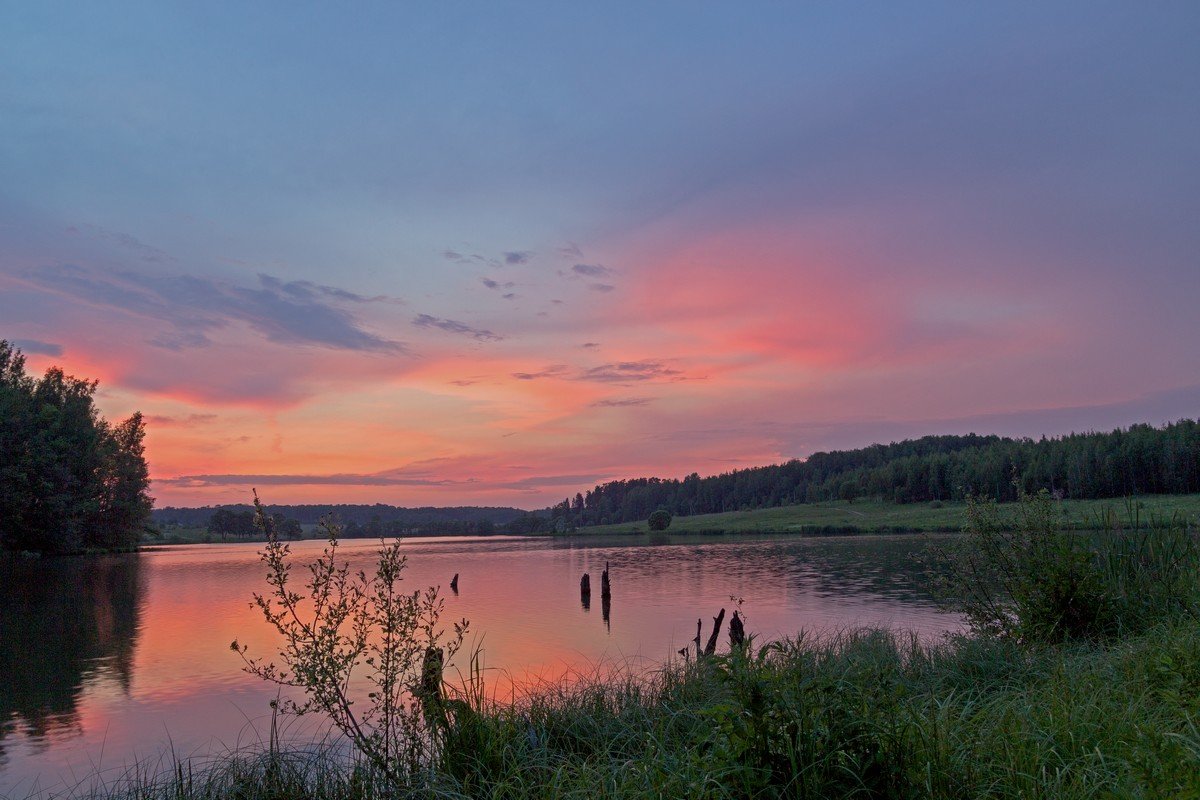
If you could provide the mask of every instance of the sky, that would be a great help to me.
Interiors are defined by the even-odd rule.
[[[160,506],[248,502],[252,486],[270,503],[331,502],[542,507],[614,478],[703,475],[928,434],[973,432],[1035,437],[1200,416],[1200,5],[1181,3],[482,3],[113,3],[11,3],[0,9],[0,337],[18,344],[35,374],[51,365],[100,382],[96,402],[110,421],[143,412],[153,494]]]

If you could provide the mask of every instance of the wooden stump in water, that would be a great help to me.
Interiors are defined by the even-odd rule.
[[[713,630],[706,644],[704,651],[704,656],[713,655],[715,652],[717,641],[724,618],[726,609],[722,608],[719,613],[714,619],[714,625]]]
[[[590,573],[584,573],[580,581],[580,585],[581,601],[582,605],[585,610],[590,608],[590,598],[591,594],[590,581]]]
[[[419,689],[423,700],[429,702],[440,702],[441,698],[444,653],[442,649],[430,645],[425,651],[422,668],[422,674]]]
[[[739,613],[736,609],[730,621],[729,630],[729,638],[731,649],[741,647],[745,642],[745,632],[743,620],[740,617]]]
[[[450,583],[450,587],[452,591],[456,594],[458,594],[458,582],[459,574],[455,573]]]
[[[695,643],[697,658],[699,658],[702,654],[701,644],[702,638],[702,619],[697,619],[697,633],[693,641]]]
[[[609,566],[607,561],[601,577],[601,590],[602,600],[607,601],[611,596],[609,576]]]

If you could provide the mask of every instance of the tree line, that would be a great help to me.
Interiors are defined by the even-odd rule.
[[[144,457],[144,420],[139,412],[114,426],[101,417],[93,401],[98,382],[75,378],[52,366],[39,380],[26,374],[24,355],[6,340],[0,340],[0,549],[52,553],[126,549],[136,546],[149,520],[152,503],[147,466]]]
[[[207,525],[208,532],[226,541],[231,537],[238,539],[262,538],[266,533],[258,527],[255,511],[250,510],[238,511],[222,508],[212,514]],[[294,540],[302,538],[303,529],[300,522],[276,511],[271,514],[271,521],[275,534],[281,538]]]
[[[347,528],[352,524],[362,527],[411,528],[448,524],[452,527],[464,523],[491,522],[495,524],[505,524],[527,513],[523,510],[509,507],[424,507],[408,508],[379,503],[375,504],[320,504],[266,505],[268,513],[279,513],[302,524],[316,524],[326,517],[331,517]],[[227,504],[194,508],[168,507],[154,509],[151,516],[157,525],[179,525],[185,527],[203,527],[208,525],[214,514],[222,510],[240,514],[245,513],[253,514],[253,508],[248,504]]]
[[[1016,500],[1018,489],[1031,492],[1045,488],[1065,498],[1090,499],[1135,495],[1200,492],[1200,422],[1183,420],[1160,427],[1142,424],[1106,432],[1092,432],[1038,439],[972,435],[931,436],[845,451],[817,452],[808,458],[701,478],[696,472],[681,479],[641,478],[607,482],[509,527],[551,531],[569,527],[645,520],[660,507],[674,515],[706,514],[785,505],[871,498],[898,503],[962,500],[973,495],[1005,501]]]
[[[338,513],[331,513],[326,517],[339,526],[341,538],[376,538],[419,535],[489,535],[497,532],[495,524],[487,518],[469,520],[453,519],[432,519],[422,522],[400,519],[384,519],[375,513],[362,525],[355,518],[344,522]],[[257,524],[255,511],[251,509],[236,509],[221,507],[211,514],[206,526],[209,533],[220,537],[224,541],[236,539],[262,538],[266,534]],[[286,516],[282,511],[268,509],[276,536],[287,539],[301,539],[303,534],[302,524],[298,519]]]

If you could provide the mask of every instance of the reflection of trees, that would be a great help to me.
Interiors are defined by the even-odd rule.
[[[0,757],[4,737],[19,729],[35,740],[79,729],[77,705],[85,680],[102,676],[115,680],[126,692],[129,688],[141,599],[144,591],[140,578],[140,558],[136,553],[106,556],[32,560],[0,555],[0,650]]]

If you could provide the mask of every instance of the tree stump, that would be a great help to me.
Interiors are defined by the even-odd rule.
[[[725,614],[725,610],[723,607],[714,619],[714,625],[713,630],[706,644],[704,651],[705,656],[714,655],[717,642]]]
[[[609,566],[607,561],[601,577],[601,590],[602,600],[606,601],[611,597],[611,593],[609,575]]]
[[[591,595],[590,580],[590,573],[584,573],[581,578],[580,583],[581,604],[585,610],[590,608],[590,599]]]
[[[731,649],[738,648],[744,645],[745,641],[745,635],[744,622],[736,609],[729,623],[729,638]]]
[[[419,689],[424,701],[440,702],[441,698],[444,654],[443,649],[432,646],[426,648],[423,661],[421,680]]]
[[[458,582],[459,574],[455,573],[449,584],[452,591],[456,594],[458,594]]]

